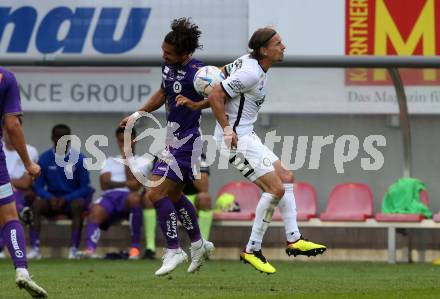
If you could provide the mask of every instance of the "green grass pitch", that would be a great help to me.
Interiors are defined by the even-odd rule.
[[[170,276],[157,278],[153,273],[160,266],[160,261],[111,261],[89,260],[74,261],[60,260],[43,260],[30,262],[30,270],[35,280],[47,289],[50,298],[112,299],[129,298],[137,299],[146,298],[262,298],[347,298],[354,299],[369,298],[440,298],[440,267],[427,264],[404,264],[390,265],[382,263],[340,262],[302,262],[298,261],[286,262],[272,262],[277,269],[277,273],[273,275],[262,274],[237,261],[210,261],[196,274],[186,274],[188,264],[179,266]],[[14,286],[15,274],[9,260],[0,262],[0,299],[13,299],[28,298],[28,294]]]

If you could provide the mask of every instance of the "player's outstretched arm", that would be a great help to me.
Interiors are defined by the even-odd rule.
[[[196,102],[189,99],[184,96],[180,95],[179,94],[176,98],[176,105],[179,106],[185,106],[192,110],[200,110],[205,109],[210,107],[210,104],[207,98],[201,101]]]
[[[144,112],[148,112],[149,113],[154,111],[158,109],[164,104],[166,99],[165,94],[165,90],[161,88],[155,92],[149,99],[138,111]],[[126,123],[127,123],[130,116],[127,116],[129,117],[125,117],[120,123],[119,126],[124,127],[125,127]]]
[[[219,84],[215,86],[208,98],[212,110],[216,119],[222,128],[224,132],[224,138],[227,145],[232,148],[236,148],[237,146],[238,139],[236,134],[230,126],[227,117],[225,113],[225,102],[228,98],[226,94]]]
[[[139,110],[140,111],[148,112],[149,113],[154,111],[158,109],[164,104],[166,99],[165,94],[165,90],[161,88],[160,87],[150,98]]]
[[[229,126],[229,125],[225,112],[225,105],[224,105],[227,98],[226,94],[224,92],[220,86],[221,85],[216,85],[213,89],[211,93],[208,98],[210,105],[216,119],[223,129],[227,126]]]
[[[29,174],[25,173],[24,173],[22,177],[15,179],[11,178],[11,182],[14,188],[25,192],[31,188],[32,184],[32,179]]]
[[[199,102],[197,102],[198,106],[198,109],[202,110],[205,109],[210,108],[210,103],[206,97],[205,99]]]

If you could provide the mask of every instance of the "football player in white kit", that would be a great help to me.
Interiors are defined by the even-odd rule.
[[[258,204],[250,238],[245,249],[240,255],[240,260],[250,264],[258,270],[269,274],[276,272],[275,268],[270,264],[262,254],[261,247],[263,237],[271,221],[275,206],[279,207],[284,222],[287,241],[286,254],[291,255],[301,255],[314,256],[322,253],[326,250],[325,246],[311,242],[303,238],[299,231],[296,219],[296,205],[293,191],[294,185],[293,174],[284,167],[279,159],[269,148],[262,144],[261,140],[253,131],[253,126],[257,118],[259,110],[265,99],[266,91],[267,72],[273,64],[283,59],[285,47],[280,36],[274,29],[266,27],[259,29],[253,33],[248,45],[252,52],[241,57],[223,68],[227,78],[214,88],[208,99],[217,121],[214,137],[220,150],[220,154],[227,157],[230,163],[242,173],[245,177],[258,185],[263,191],[262,195]]]

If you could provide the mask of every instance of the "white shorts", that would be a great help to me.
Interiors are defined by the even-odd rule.
[[[253,132],[238,139],[237,149],[229,149],[223,140],[219,141],[217,139],[217,145],[220,152],[220,157],[219,166],[221,167],[228,162],[243,174],[248,180],[253,181],[267,173],[274,171],[273,163],[279,159],[267,146],[263,145],[259,137]]]

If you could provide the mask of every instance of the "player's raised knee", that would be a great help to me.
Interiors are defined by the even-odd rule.
[[[287,171],[284,171],[280,178],[281,178],[281,179],[284,185],[285,184],[293,184],[295,180],[294,177],[293,173],[289,171],[285,170]]]
[[[272,186],[270,186],[268,191],[266,192],[273,194],[276,198],[280,200],[284,195],[285,190],[282,184],[275,184]]]

